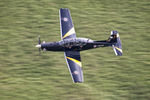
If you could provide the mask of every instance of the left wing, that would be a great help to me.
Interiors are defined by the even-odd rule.
[[[63,8],[65,9],[61,8],[59,14],[60,12],[60,23],[61,35],[61,39],[76,38],[76,36],[73,23],[72,24],[72,20],[69,9],[65,8]]]
[[[69,70],[73,80],[75,83],[79,82],[79,83],[83,82],[83,75],[81,61],[80,52],[78,51],[65,51],[65,56],[68,67]]]

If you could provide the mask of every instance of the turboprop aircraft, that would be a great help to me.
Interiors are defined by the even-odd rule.
[[[41,43],[40,38],[39,36],[39,43],[35,46],[40,49],[39,50],[54,51],[62,51],[64,52],[64,56],[66,60],[73,82],[77,83],[81,83],[84,81],[83,78],[82,66],[81,62],[80,51],[96,48],[103,47],[112,47],[114,51],[117,56],[121,56],[122,54],[122,47],[119,35],[120,34],[116,31],[111,31],[111,35],[110,36],[107,40],[97,41],[87,38],[78,38],[77,39],[76,34],[70,13],[69,9],[65,8],[61,8],[59,11],[60,17],[60,22],[61,36],[61,40],[57,42],[45,42]]]

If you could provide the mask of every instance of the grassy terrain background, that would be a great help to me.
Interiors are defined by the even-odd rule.
[[[149,43],[150,39],[150,0],[76,0],[0,0],[0,100],[150,100],[150,47]],[[85,82],[81,84],[74,84],[72,81],[65,61],[63,52],[43,52],[42,56],[38,56],[38,50],[34,47],[37,43],[37,37],[39,34],[44,41],[60,41],[59,10],[61,8],[70,8],[76,31],[78,37],[84,37],[99,40],[107,39],[111,30],[117,30],[119,31],[123,46],[123,56],[117,58],[111,48],[100,48],[81,52],[82,61],[84,73],[84,78]]]

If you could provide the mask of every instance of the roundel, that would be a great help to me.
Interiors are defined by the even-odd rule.
[[[63,21],[67,22],[65,21],[68,21],[68,19],[69,18],[65,17],[64,16]]]
[[[78,71],[75,71],[72,73],[77,74],[78,74]]]

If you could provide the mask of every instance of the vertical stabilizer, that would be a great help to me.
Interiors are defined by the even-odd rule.
[[[122,46],[121,41],[119,35],[120,34],[116,31],[111,31],[111,37],[115,37],[116,38],[115,41],[116,43],[112,45],[112,47],[114,51],[117,56],[122,56],[123,52],[122,51]]]

